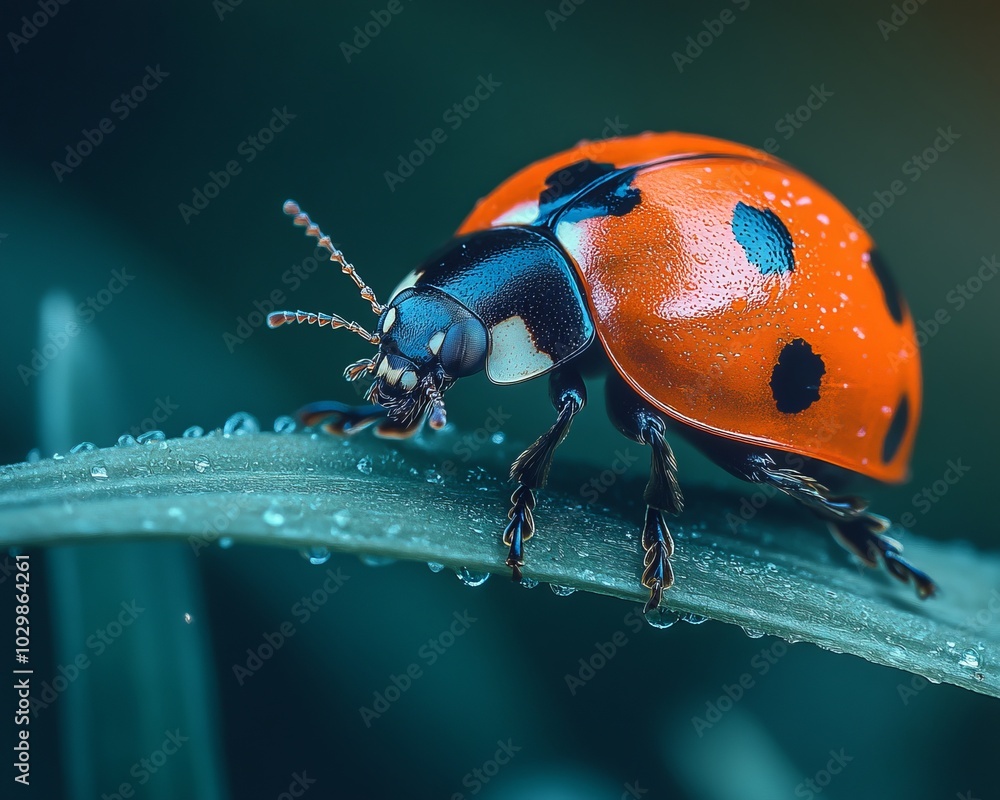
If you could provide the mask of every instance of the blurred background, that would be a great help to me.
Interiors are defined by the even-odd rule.
[[[621,4],[603,0],[491,4],[380,2],[270,4],[229,0],[93,8],[83,3],[11,0],[2,12],[3,113],[0,117],[0,321],[0,462],[17,462],[38,446],[46,456],[84,439],[109,446],[121,433],[217,426],[239,409],[269,421],[315,398],[355,400],[340,371],[368,351],[356,337],[301,328],[267,332],[259,312],[271,303],[372,321],[366,304],[334,268],[302,269],[314,248],[280,211],[286,197],[296,198],[383,297],[405,273],[446,240],[479,198],[521,166],[583,140],[669,129],[705,133],[771,149],[865,214],[922,330],[926,404],[909,486],[877,490],[875,508],[894,519],[913,513],[913,534],[996,549],[995,481],[998,314],[997,139],[1000,118],[996,7],[968,2],[731,2]],[[290,609],[321,580],[293,550],[212,547],[197,558],[184,546],[131,545],[34,552],[34,633],[39,679],[52,681],[78,652],[93,660],[33,721],[35,780],[4,797],[433,797],[560,798],[997,797],[995,701],[953,687],[912,684],[912,676],[807,645],[790,646],[717,623],[658,631],[636,623],[635,608],[603,597],[527,592],[497,578],[475,590],[412,563],[373,569],[337,556],[327,564],[352,577],[306,625]],[[535,437],[550,418],[544,382],[495,391],[482,377],[464,381],[449,394],[449,421],[472,431],[498,403],[510,415],[502,433],[519,441]],[[608,467],[620,447],[596,392],[557,458]],[[71,400],[55,411],[44,398],[70,330],[92,353]],[[290,620],[297,631],[249,680],[232,669]],[[566,679],[616,634],[628,641],[583,688],[571,691]],[[121,629],[100,659],[87,638],[117,620],[131,599],[151,612]],[[677,444],[685,481],[729,485],[693,451]],[[414,663],[423,672],[377,720],[362,715]],[[432,664],[422,649],[466,613],[477,620]],[[970,471],[933,503],[914,502],[958,458]],[[138,667],[173,684],[176,694],[151,697],[132,680]],[[181,713],[203,736],[168,744]],[[445,135],[422,159],[412,153],[440,127]],[[172,659],[150,658],[151,647],[177,641]],[[184,784],[177,776],[181,758],[201,780]],[[199,609],[188,624],[165,609]],[[108,723],[124,707],[136,725]],[[752,684],[727,704],[745,674]],[[738,506],[740,488],[720,500]]]

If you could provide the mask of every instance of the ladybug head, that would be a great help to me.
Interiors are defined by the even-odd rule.
[[[366,375],[374,377],[366,396],[369,401],[384,406],[393,420],[407,428],[417,424],[427,415],[432,428],[444,427],[446,418],[442,394],[458,379],[482,370],[486,359],[489,338],[485,327],[468,309],[446,294],[432,287],[410,287],[396,293],[386,306],[378,302],[373,291],[363,282],[355,269],[293,200],[284,203],[284,211],[331,253],[331,260],[341,265],[342,271],[350,276],[379,318],[375,335],[335,314],[280,311],[269,314],[267,322],[270,328],[293,322],[348,329],[378,347],[376,356],[350,364],[343,375],[352,382]]]

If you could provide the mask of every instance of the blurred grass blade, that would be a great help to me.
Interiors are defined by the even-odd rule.
[[[37,689],[34,696],[45,704],[36,713],[58,715],[64,733],[61,739],[67,769],[62,777],[67,797],[83,799],[118,793],[123,784],[138,785],[132,766],[159,749],[169,731],[177,731],[192,742],[171,757],[172,768],[149,778],[142,791],[149,800],[183,797],[195,800],[220,800],[226,797],[208,641],[204,628],[185,624],[185,612],[201,621],[202,600],[193,565],[176,543],[143,544],[105,539],[100,546],[58,547],[45,555],[51,578],[55,655],[63,671],[37,671],[39,683],[64,678],[68,685],[54,698]],[[84,437],[83,420],[88,420],[88,435],[116,430],[115,371],[108,348],[91,326],[74,335],[38,378],[40,438],[47,451],[66,448]],[[51,292],[42,302],[40,342],[47,341],[47,331],[65,331],[78,320],[72,299],[63,292]],[[131,639],[131,646],[114,646],[120,637]]]

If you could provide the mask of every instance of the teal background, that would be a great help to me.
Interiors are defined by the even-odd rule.
[[[903,4],[916,11],[894,30],[878,27],[894,13],[891,3],[616,3],[588,0],[557,20],[546,3],[473,4],[408,2],[349,62],[341,48],[385,3],[271,4],[246,0],[221,16],[211,2],[95,7],[71,1],[24,43],[10,42],[39,4],[12,2],[0,16],[3,110],[0,119],[0,341],[0,460],[19,461],[47,436],[39,412],[39,377],[24,372],[39,341],[38,308],[47,291],[61,288],[79,302],[105,288],[116,268],[136,277],[84,326],[102,344],[90,391],[73,401],[73,436],[107,445],[166,405],[173,410],[156,426],[175,436],[190,425],[217,426],[234,410],[248,410],[266,422],[312,399],[357,397],[339,375],[367,346],[344,332],[259,329],[231,348],[224,337],[277,289],[288,307],[339,313],[367,324],[374,320],[346,277],[324,267],[294,289],[281,277],[313,249],[281,213],[282,200],[293,196],[338,243],[380,295],[450,235],[478,199],[520,166],[609,129],[696,131],[760,146],[774,137],[778,155],[820,181],[852,209],[869,206],[897,180],[906,188],[870,227],[925,331],[937,330],[924,344],[925,409],[909,485],[875,490],[876,508],[894,519],[914,512],[916,534],[996,549],[995,476],[999,281],[985,282],[960,309],[951,294],[997,252],[998,15],[995,7],[967,2]],[[804,645],[794,647],[764,676],[752,660],[773,644],[719,624],[635,631],[623,620],[630,607],[601,597],[524,591],[496,578],[475,591],[417,564],[372,569],[341,559],[353,581],[245,687],[237,686],[230,666],[280,622],[317,572],[292,551],[237,549],[205,553],[194,563],[207,603],[200,624],[211,644],[225,779],[232,797],[276,797],[299,769],[317,778],[316,797],[473,795],[461,780],[509,738],[523,749],[478,793],[486,797],[618,797],[637,781],[654,798],[790,797],[841,748],[853,758],[823,796],[997,797],[995,702],[951,687],[929,687],[904,703],[897,686],[910,676]],[[544,382],[498,390],[479,377],[461,382],[448,396],[449,420],[472,432],[498,407],[511,416],[502,433],[522,441],[536,436],[551,420]],[[465,608],[480,621],[369,730],[357,711]],[[599,390],[557,457],[607,468],[625,445],[603,417]],[[50,768],[39,776],[38,797],[72,796],[76,773],[62,758],[70,731],[52,713],[37,728]],[[690,720],[748,671],[757,684],[723,721],[699,737]],[[618,630],[630,643],[574,697],[563,677]],[[680,444],[681,480],[732,487],[720,500],[738,507],[741,490]],[[184,220],[179,207],[234,158],[242,169],[199,215]],[[115,126],[61,182],[51,165],[107,116]],[[390,188],[385,176],[438,126],[448,135],[410,177]],[[948,460],[961,459],[971,471],[924,513],[913,496],[943,477]],[[168,76],[123,120],[111,105],[157,64]],[[295,117],[249,164],[240,145],[285,107]],[[734,19],[681,71],[673,57],[725,9]],[[51,598],[69,591],[53,569],[39,590],[40,631],[64,625]],[[473,91],[482,75],[500,85],[454,130],[443,115]],[[960,136],[916,181],[906,163],[933,143],[940,127]],[[834,95],[795,129],[781,122],[806,101],[816,86]],[[147,701],[110,695],[107,703]]]

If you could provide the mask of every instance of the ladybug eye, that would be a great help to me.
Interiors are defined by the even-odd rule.
[[[458,378],[467,376],[479,371],[484,367],[487,347],[487,334],[482,324],[477,319],[467,319],[451,326],[445,335],[439,353],[442,367],[450,376]]]

